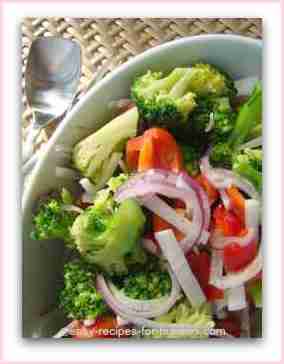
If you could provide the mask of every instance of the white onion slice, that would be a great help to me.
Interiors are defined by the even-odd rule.
[[[228,291],[228,310],[231,311],[236,311],[244,309],[247,305],[244,285],[242,285],[237,287],[231,288]]]
[[[224,206],[227,210],[230,210],[231,208],[231,204],[230,199],[225,189],[221,189],[219,190],[220,196],[220,197]]]
[[[176,276],[178,281],[182,288],[185,294],[191,303],[195,307],[200,305],[207,300],[206,299],[202,290],[197,280],[191,270],[187,262],[183,252],[176,239],[172,231],[173,230],[165,230],[155,234],[155,237],[159,243],[162,251],[172,268]]]
[[[54,339],[58,339],[62,338],[67,335],[70,335],[71,330],[72,331],[74,323],[73,322],[73,321],[66,326],[61,329],[54,335],[53,336]]]
[[[260,220],[260,203],[258,200],[252,199],[248,199],[246,200],[245,201],[245,224],[247,228],[252,228],[257,230],[259,226]]]
[[[180,214],[177,213],[175,209],[170,206],[164,201],[156,195],[154,195],[148,198],[146,197],[139,199],[145,207],[157,215],[162,218],[180,231],[186,235],[194,235],[193,239],[198,235],[200,231],[200,227],[197,227],[186,218]]]
[[[238,95],[248,96],[253,90],[256,83],[260,79],[256,76],[250,76],[252,77],[248,77],[240,79],[235,81],[234,84],[238,92]]]
[[[213,233],[211,234],[210,239],[210,243],[213,248],[222,250],[223,249],[228,245],[235,243],[243,247],[249,245],[252,241],[256,240],[257,236],[256,230],[252,228],[249,228],[246,235],[238,237],[239,236],[224,236],[218,233],[219,232]]]
[[[213,312],[219,320],[225,319],[227,317],[227,313],[226,309],[227,305],[227,301],[224,297],[224,299],[220,299],[216,300],[213,301]]]
[[[92,319],[87,319],[83,321],[83,325],[86,327],[89,327],[95,324],[96,320]]]

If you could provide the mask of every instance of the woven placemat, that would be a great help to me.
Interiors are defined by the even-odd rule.
[[[110,18],[106,19],[94,18],[64,18],[55,17],[51,18],[24,18],[22,25],[22,42],[23,76],[25,71],[25,66],[30,46],[35,38],[43,36],[60,36],[73,39],[79,42],[82,48],[83,60],[80,90],[84,91],[93,77],[103,64],[108,60],[108,69],[112,70],[118,65],[149,48],[174,39],[186,36],[213,33],[230,33],[239,34],[255,38],[261,38],[262,30],[261,19],[251,18],[189,18],[185,19],[179,18],[135,18],[129,19],[123,18]],[[23,99],[24,109],[22,117],[23,123],[23,136],[31,120],[31,112],[26,102],[23,78]],[[42,141],[46,141],[53,131],[52,127],[41,133]]]

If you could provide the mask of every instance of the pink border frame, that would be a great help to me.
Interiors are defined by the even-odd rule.
[[[3,79],[5,65],[1,56],[1,48],[3,47],[4,37],[3,12],[3,5],[9,3],[24,3],[26,0],[0,0],[0,79]],[[284,61],[284,0],[233,0],[233,1],[241,4],[249,2],[262,2],[264,3],[277,2],[281,4],[282,23],[281,22],[282,36],[281,48],[282,60],[282,65]],[[3,201],[4,189],[4,184],[3,180],[4,172],[4,152],[3,143],[0,142],[0,201]],[[1,82],[0,87],[0,137],[4,136],[4,105],[3,98],[5,85]],[[16,362],[4,361],[3,356],[3,345],[4,327],[0,326],[0,360],[0,364],[30,364],[26,361]],[[0,218],[0,259],[3,255],[3,241],[2,237],[3,227],[3,219]],[[3,288],[4,274],[3,264],[0,263],[0,293]],[[63,3],[78,2],[75,0],[43,0],[42,3],[48,3],[59,2]],[[2,300],[0,298],[0,325],[4,316]],[[284,345],[282,345],[281,356],[281,360],[276,362],[271,362],[271,363],[284,363]],[[179,0],[179,2],[185,1],[194,3],[197,2],[212,2],[208,0]],[[284,69],[282,66],[282,99],[284,94]],[[148,0],[155,2],[171,2],[174,0]],[[282,217],[284,210],[284,192],[282,195]],[[283,340],[284,317],[282,313],[282,338]],[[94,2],[98,0],[83,0],[82,3]],[[284,104],[282,104],[282,118],[284,121]],[[282,227],[282,241],[284,241],[284,224]],[[1,205],[0,217],[3,217],[3,206]],[[284,169],[282,165],[282,181],[284,181]],[[282,156],[284,156],[284,141],[282,144]],[[282,287],[282,302],[284,302],[284,290]],[[36,364],[49,364],[50,362],[43,361]],[[59,362],[57,363],[51,362],[56,364],[69,364],[69,362]],[[229,0],[218,0],[215,2],[224,2],[228,3]],[[38,2],[42,0],[29,0],[25,2]],[[282,265],[282,278],[284,275],[284,265]],[[282,135],[284,138],[284,126],[282,126]],[[201,364],[208,364],[212,362],[198,362]],[[125,0],[122,2],[133,2],[133,0]],[[144,362],[135,362],[138,364],[147,364]],[[282,246],[282,258],[284,253],[284,249]],[[109,362],[105,364],[113,364],[116,362]],[[163,364],[160,362],[154,362],[158,364]],[[232,363],[238,364],[237,362],[233,361]],[[264,364],[268,364],[269,362],[263,362]],[[174,362],[177,364],[182,362]],[[188,363],[193,363],[189,361]]]

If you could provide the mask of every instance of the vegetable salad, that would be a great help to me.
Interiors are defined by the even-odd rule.
[[[69,252],[62,276],[62,286],[58,298],[58,306],[70,322],[55,337],[70,337],[78,339],[134,337],[144,339],[184,338],[193,339],[232,337],[260,337],[259,320],[261,313],[262,267],[261,240],[262,146],[261,139],[262,91],[261,82],[254,77],[237,81],[221,70],[210,64],[196,64],[189,67],[176,68],[167,74],[150,70],[133,80],[129,98],[112,102],[113,119],[100,129],[79,142],[71,149],[72,163],[68,168],[77,172],[67,174],[74,177],[78,187],[76,191],[52,191],[41,198],[34,212],[32,238],[36,240],[63,240]]]

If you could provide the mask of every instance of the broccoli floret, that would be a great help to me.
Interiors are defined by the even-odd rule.
[[[199,162],[202,154],[200,149],[199,148],[192,145],[188,145],[182,144],[181,147],[184,163],[185,168],[189,175],[194,177],[195,176],[200,173]]]
[[[96,265],[109,274],[124,274],[128,272],[128,264],[133,263],[145,262],[145,254],[141,247],[139,240],[143,234],[145,222],[145,217],[139,205],[135,200],[129,199],[121,203],[113,213],[102,208],[90,207],[85,212],[78,216],[73,225],[71,231],[72,236],[79,251],[88,262]]]
[[[195,100],[195,95],[191,92],[187,92],[187,80],[190,70],[186,68],[177,68],[164,78],[162,73],[149,71],[136,79],[131,89],[131,95],[138,108],[140,114],[142,118],[148,121],[155,122],[155,125],[174,127],[173,123],[186,122],[189,113],[193,110],[196,105]]]
[[[242,176],[251,182],[259,192],[261,192],[262,186],[262,149],[250,149],[248,148],[243,151],[235,154],[233,158],[233,171]]]
[[[149,71],[145,74],[137,78],[133,85],[131,90],[132,98],[135,102],[142,118],[154,125],[158,125],[170,129],[175,135],[179,134],[183,135],[184,129],[187,125],[192,126],[191,118],[191,114],[195,108],[199,106],[199,98],[207,96],[217,97],[222,96],[230,96],[235,93],[232,81],[224,74],[211,65],[205,64],[197,64],[192,67],[174,69],[169,75],[164,77],[162,73]]]
[[[59,239],[72,246],[72,242],[73,240],[70,233],[70,230],[74,221],[78,214],[76,212],[67,210],[64,209],[64,204],[61,197],[58,197],[56,193],[56,197],[50,196],[45,199],[41,200],[37,209],[33,217],[33,230],[31,234],[31,239],[38,240]]]
[[[111,121],[97,131],[81,141],[73,148],[73,162],[76,168],[86,177],[91,179],[98,189],[102,188],[116,170],[119,159],[122,157],[122,151],[127,140],[132,137],[136,136],[138,125],[138,112],[136,107],[134,107],[123,114],[122,114]]]
[[[233,80],[224,72],[212,65],[208,64],[199,63],[192,66],[192,74],[190,78],[189,87],[190,91],[196,93],[197,96],[203,96],[210,95],[215,97],[222,96],[226,96],[231,97],[235,96],[237,92],[234,86]]]
[[[110,178],[108,182],[106,183],[107,187],[97,192],[95,196],[94,202],[94,206],[98,209],[105,209],[111,211],[109,212],[113,212],[116,206],[116,204],[113,198],[114,194],[121,185],[128,180],[129,176],[129,175],[122,173],[117,176]]]
[[[171,290],[171,281],[170,277],[168,273],[164,268],[159,259],[153,256],[149,256],[147,262],[147,266],[140,267],[132,269],[127,276],[119,277],[114,277],[113,281],[116,287],[119,289],[127,296],[134,299],[149,300],[163,297],[169,294]]]
[[[80,320],[87,319],[95,319],[99,316],[107,312],[107,307],[103,300],[101,294],[97,292],[95,285],[95,273],[92,271],[90,266],[81,260],[77,260],[64,265],[64,285],[63,289],[60,293],[59,300],[59,304],[68,317],[68,318]]]
[[[224,143],[221,142],[214,145],[210,153],[210,163],[215,167],[221,166],[230,169],[232,166],[232,162],[233,152],[232,148],[228,143],[224,142]]]

